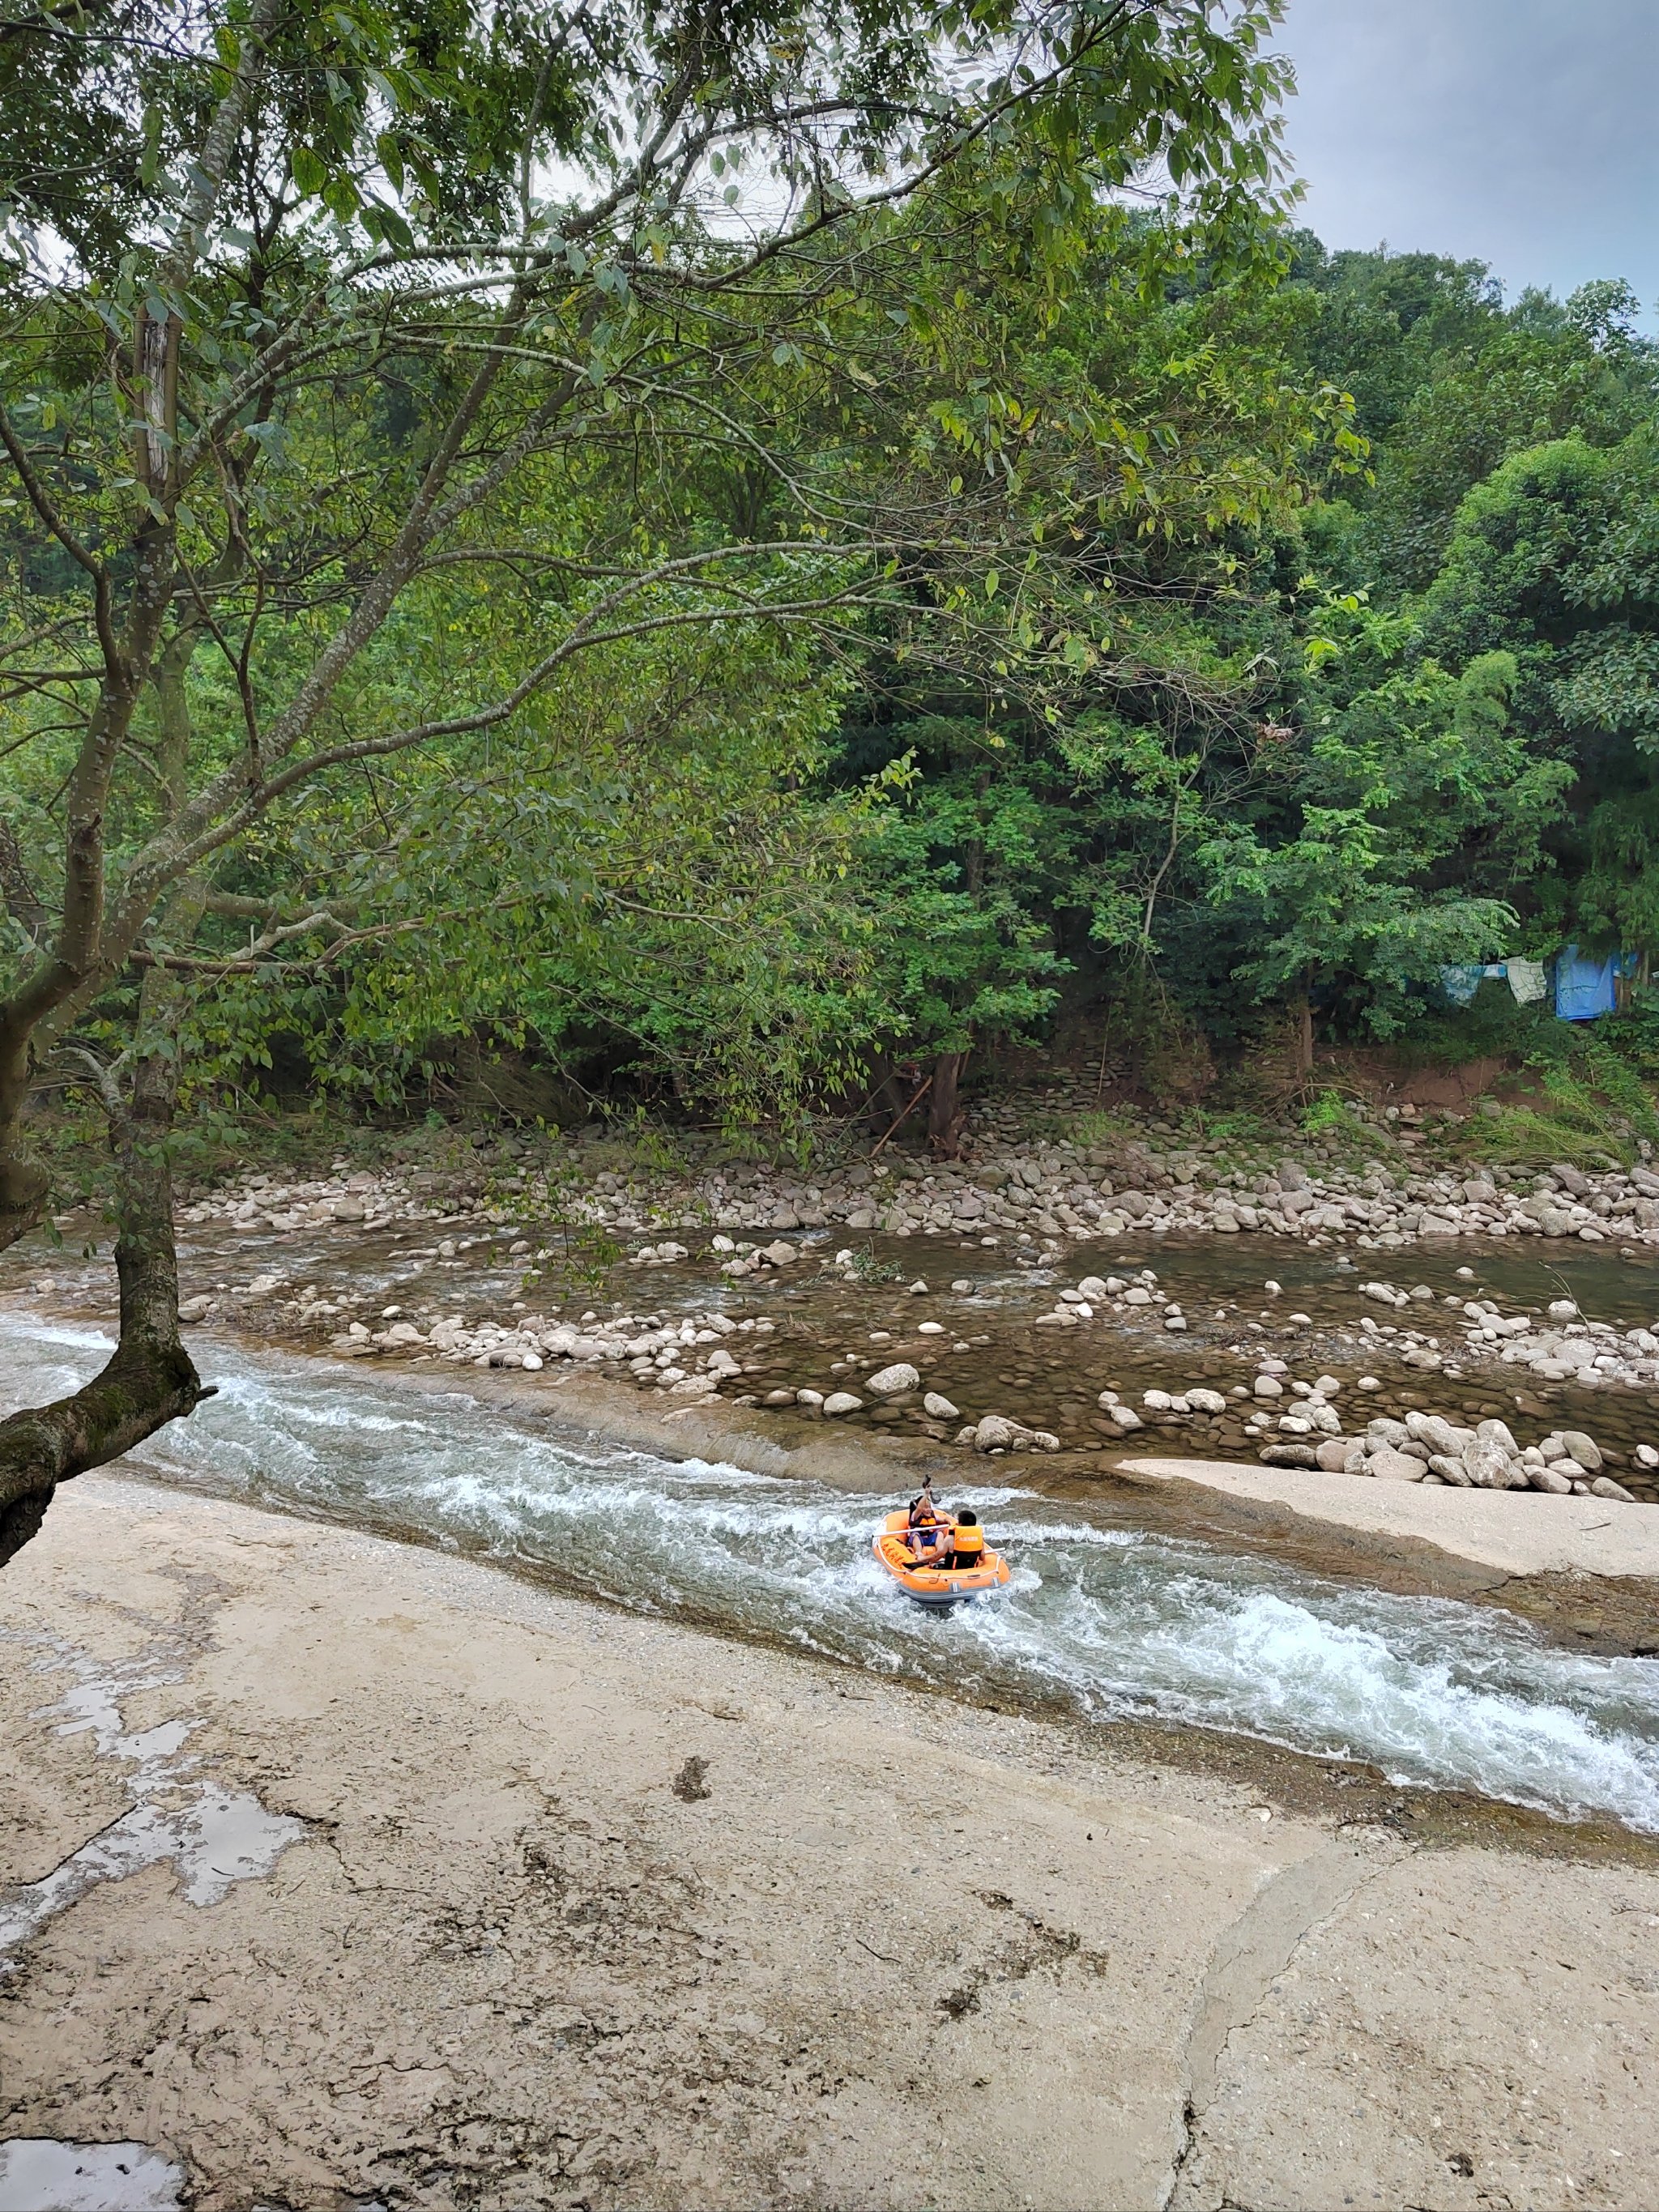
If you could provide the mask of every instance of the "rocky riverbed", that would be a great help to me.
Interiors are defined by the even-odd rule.
[[[683,1143],[675,1156],[649,1166],[601,1139],[567,1145],[551,1164],[535,1143],[507,1144],[471,1173],[392,1168],[286,1182],[261,1173],[198,1196],[183,1212],[185,1225],[222,1221],[246,1230],[454,1217],[514,1206],[600,1226],[647,1254],[670,1231],[731,1235],[842,1228],[859,1234],[988,1236],[1002,1244],[1061,1249],[1079,1241],[1194,1232],[1390,1249],[1421,1238],[1510,1237],[1659,1246],[1659,1175],[1645,1159],[1626,1169],[1609,1158],[1599,1173],[1560,1162],[1536,1170],[1439,1158],[1423,1151],[1452,1128],[1443,1117],[1431,1135],[1400,1121],[1355,1121],[1339,1143],[1285,1132],[1274,1147],[1125,1128],[1103,1144],[1023,1134],[1018,1114],[979,1116],[975,1158],[945,1164],[889,1151],[802,1174],[724,1157],[718,1145]]]
[[[1121,1208],[1084,1234],[1081,1208],[1047,1199],[1056,1234],[1014,1229],[988,1211],[996,1165],[933,1175],[981,1212],[950,1225],[856,1228],[866,1185],[799,1182],[710,1160],[698,1178],[599,1166],[615,1150],[573,1144],[552,1164],[532,1145],[507,1142],[476,1171],[436,1173],[404,1162],[283,1182],[260,1173],[190,1195],[181,1222],[185,1316],[349,1359],[517,1370],[550,1389],[574,1370],[616,1378],[672,1409],[725,1399],[790,1437],[806,1422],[898,1432],[967,1454],[1052,1453],[1106,1468],[1127,1448],[1354,1472],[1437,1485],[1526,1487],[1541,1499],[1586,1491],[1659,1503],[1659,1256],[1638,1212],[1645,1167],[1588,1178],[1564,1164],[1551,1179],[1587,1217],[1570,1239],[1510,1182],[1513,1218],[1465,1196],[1457,1237],[1415,1231],[1389,1273],[1376,1206],[1336,1188],[1354,1176],[1308,1140],[1247,1187],[1275,1203],[1232,1234],[1218,1191],[1157,1181],[1190,1164],[1135,1139],[1148,1210],[1131,1232]],[[113,1283],[94,1228],[64,1218],[66,1256],[24,1247],[0,1271],[10,1292],[95,1318],[112,1310]],[[1035,1139],[1010,1150],[1010,1182],[1039,1197],[1085,1148]],[[651,1219],[652,1237],[619,1238],[579,1288],[569,1270],[573,1214],[584,1234]],[[913,1159],[890,1179],[919,1206],[930,1186]],[[1331,1226],[1337,1200],[1371,1207],[1366,1230]],[[1376,1141],[1409,1154],[1413,1138],[1377,1129]]]

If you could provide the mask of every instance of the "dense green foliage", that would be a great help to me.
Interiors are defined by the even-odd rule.
[[[1280,459],[1279,498],[1241,530],[1190,516],[1141,575],[1155,683],[1103,663],[1062,706],[998,725],[892,715],[891,744],[919,743],[904,852],[925,851],[939,945],[930,996],[912,988],[913,1021],[942,1045],[955,1045],[979,987],[984,1036],[1036,1020],[1070,994],[1156,1030],[1182,1020],[1224,1042],[1273,1006],[1306,1002],[1331,1036],[1399,1038],[1448,1027],[1441,965],[1552,954],[1565,942],[1650,956],[1659,921],[1659,795],[1653,777],[1659,616],[1649,556],[1659,526],[1659,355],[1633,333],[1634,301],[1620,283],[1588,284],[1565,306],[1530,293],[1509,310],[1486,269],[1423,257],[1327,252],[1304,233],[1289,238],[1283,282],[1244,301],[1206,275],[1138,307],[1146,359],[1177,360],[1200,327],[1231,388],[1266,371],[1280,406],[1334,389],[1352,398],[1364,469],[1333,439]],[[927,964],[914,944],[916,890],[907,875],[897,903],[907,984]],[[875,759],[870,711],[849,715],[842,757],[860,770]],[[1208,387],[1209,436],[1261,441],[1261,423],[1228,417]],[[1545,1008],[1507,1024],[1504,1045],[1535,1050]],[[877,902],[890,896],[878,841]]]
[[[74,974],[29,1034],[36,1067],[130,1068],[136,1040],[165,1038],[201,1097],[300,1054],[314,1083],[381,1103],[407,1095],[460,1036],[524,1048],[586,1082],[644,1085],[736,1115],[783,1114],[900,1059],[954,1056],[1039,1034],[1064,1009],[1099,1010],[1132,1042],[1176,1032],[1224,1048],[1291,1006],[1336,1036],[1397,1037],[1443,1015],[1441,964],[1622,945],[1647,960],[1659,929],[1659,365],[1618,282],[1506,306],[1488,270],[1422,255],[1328,254],[1275,198],[1278,66],[1258,51],[1273,9],[1129,5],[589,11],[575,34],[538,13],[234,4],[187,18],[134,4],[0,46],[5,406],[0,783],[8,1003],[36,988],[76,889],[93,693],[116,662],[91,577],[125,623],[132,694],[100,759],[98,878]],[[210,194],[191,153],[234,107],[233,154]]]

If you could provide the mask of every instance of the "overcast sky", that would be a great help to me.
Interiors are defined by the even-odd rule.
[[[1659,327],[1659,0],[1289,0],[1279,43],[1296,62],[1300,91],[1287,112],[1288,149],[1308,189],[1303,219],[1332,246],[1431,251],[1489,262],[1511,301],[1528,283],[1551,287],[1561,298],[1588,277],[1626,276],[1641,297],[1644,326]]]

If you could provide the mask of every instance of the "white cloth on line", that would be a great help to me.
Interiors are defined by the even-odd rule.
[[[1515,1001],[1522,1006],[1538,1002],[1546,997],[1547,990],[1547,973],[1543,963],[1510,958],[1506,963],[1509,981]]]

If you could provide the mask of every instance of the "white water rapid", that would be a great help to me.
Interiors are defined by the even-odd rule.
[[[452,1546],[637,1610],[662,1611],[776,1639],[896,1678],[1091,1717],[1191,1723],[1257,1736],[1309,1754],[1370,1759],[1401,1783],[1467,1789],[1565,1815],[1604,1812],[1642,1831],[1659,1832],[1659,1661],[1588,1656],[1553,1647],[1519,1619],[1487,1607],[1371,1591],[1191,1543],[1089,1525],[1031,1492],[969,1482],[949,1495],[976,1507],[1016,1571],[1005,1595],[932,1616],[912,1606],[873,1563],[869,1544],[880,1505],[823,1485],[570,1441],[532,1414],[483,1404],[460,1389],[434,1395],[320,1362],[215,1348],[210,1365],[221,1395],[135,1454],[135,1464],[163,1480],[307,1516]],[[94,1333],[12,1319],[0,1327],[0,1396],[8,1406],[56,1395],[93,1370],[108,1347]]]

